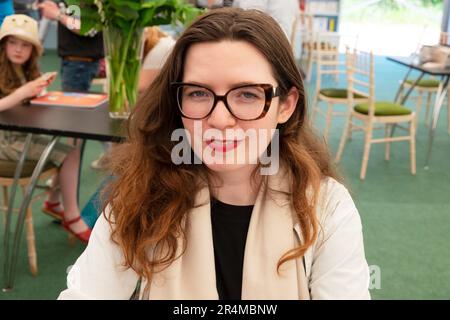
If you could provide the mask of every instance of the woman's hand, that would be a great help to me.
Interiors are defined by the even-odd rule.
[[[37,79],[29,82],[17,89],[14,93],[20,100],[24,100],[27,99],[32,98],[38,95],[49,85],[49,81],[41,78]]]

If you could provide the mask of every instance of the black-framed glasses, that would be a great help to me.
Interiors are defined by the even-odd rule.
[[[219,101],[223,102],[229,112],[237,119],[247,121],[255,120],[263,118],[267,114],[273,98],[280,95],[279,87],[275,88],[270,84],[247,84],[230,89],[225,95],[217,95],[210,89],[200,85],[188,83],[175,82],[171,84],[176,93],[178,107],[183,117],[195,120],[200,120],[209,116],[213,111]]]

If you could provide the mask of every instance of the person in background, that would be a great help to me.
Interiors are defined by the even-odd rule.
[[[99,60],[104,57],[103,38],[101,33],[97,33],[93,36],[83,36],[79,35],[80,21],[65,14],[63,3],[61,3],[62,9],[53,1],[47,0],[39,4],[39,8],[43,17],[58,22],[58,53],[62,60],[61,70],[62,86],[63,91],[85,92],[89,91],[93,79],[96,75],[99,68]]]
[[[219,8],[223,6],[223,0],[197,0],[195,4],[197,5],[195,6],[199,8],[206,9]]]
[[[24,14],[29,16],[38,21],[39,21],[39,13],[37,5],[38,1],[39,0],[14,0],[14,9],[16,14]]]
[[[144,41],[144,57],[140,75],[139,88],[139,92],[143,92],[153,81],[157,76],[168,57],[172,49],[175,44],[175,40],[170,36],[162,31],[160,28],[155,26],[147,28],[144,33],[145,40]]]
[[[2,23],[6,16],[14,14],[14,11],[13,0],[0,0],[0,27]]]
[[[233,2],[233,0],[196,0],[198,1],[193,1],[196,6],[196,7],[206,9],[212,9],[224,7],[231,7]]]
[[[298,0],[233,0],[233,7],[245,9],[256,9],[266,13],[276,20],[280,25],[287,36],[288,39],[291,39],[292,27],[296,16],[299,12],[299,5]]]
[[[98,73],[100,64],[100,60],[104,58],[103,37],[101,33],[97,33],[92,36],[83,36],[79,35],[80,21],[66,14],[65,13],[65,6],[63,2],[60,2],[60,7],[53,1],[46,0],[38,5],[44,19],[58,22],[58,55],[62,58],[61,67],[61,86],[63,91],[68,92],[89,92],[92,81]],[[100,157],[91,163],[91,167],[96,169],[101,167],[100,163],[103,153],[98,156]],[[109,144],[103,144],[104,153],[109,148]]]
[[[62,291],[58,299],[176,299],[181,300],[214,299],[369,299],[369,269],[365,257],[360,216],[348,191],[337,179],[332,160],[326,146],[309,125],[305,89],[286,35],[275,20],[261,11],[223,8],[210,11],[196,19],[177,40],[172,52],[156,79],[139,101],[130,118],[127,141],[113,150],[111,173],[114,177],[104,191],[104,210],[96,222],[90,243],[68,273],[67,290]]]
[[[12,15],[5,18],[0,30],[0,85],[0,112],[13,108],[38,95],[54,80],[41,78],[38,65],[38,57],[42,55],[43,49],[38,37],[38,26],[35,20],[25,15]],[[77,200],[78,172],[80,152],[79,148],[59,143],[52,152],[50,160],[54,165],[60,168],[58,176],[52,178],[53,184],[48,197],[44,204],[43,211],[60,220],[64,228],[83,242],[87,244],[91,231],[81,218]],[[18,161],[24,148],[27,134],[18,132],[0,131],[0,160],[9,161]],[[42,153],[50,140],[43,136],[35,135],[27,155],[27,160],[39,160]],[[62,194],[63,205],[59,202]]]

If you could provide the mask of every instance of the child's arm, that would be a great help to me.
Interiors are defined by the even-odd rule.
[[[9,95],[1,99],[0,100],[0,112],[14,107],[22,103],[23,100],[37,96],[40,92],[48,86],[48,81],[44,79],[38,78],[37,80],[31,81],[20,87]]]

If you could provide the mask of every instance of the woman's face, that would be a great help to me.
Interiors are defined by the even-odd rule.
[[[20,39],[13,36],[9,36],[6,40],[6,50],[7,58],[14,64],[18,65],[22,65],[28,61],[31,56],[33,48],[33,45],[29,42]]]
[[[252,170],[258,162],[258,158],[266,151],[267,147],[271,141],[278,123],[283,123],[287,121],[295,109],[298,98],[298,91],[294,88],[289,91],[287,99],[281,103],[279,97],[274,97],[266,115],[261,119],[246,121],[238,119],[231,114],[222,101],[218,101],[216,106],[209,116],[201,120],[194,120],[182,117],[182,121],[189,134],[191,145],[195,153],[207,167],[217,173],[246,169]],[[208,88],[217,95],[224,95],[230,90],[245,84],[271,84],[275,90],[279,86],[272,73],[271,66],[264,56],[252,45],[244,41],[223,41],[194,44],[188,49],[185,60],[183,82],[197,85]],[[259,105],[265,101],[265,97],[257,99],[262,95],[251,88],[236,91],[227,101],[234,103],[233,112],[245,115],[248,110],[245,106],[253,104]],[[201,107],[206,91],[194,89],[182,94],[182,104],[184,109],[185,101],[192,101],[190,108]],[[272,145],[279,142],[274,138]]]

